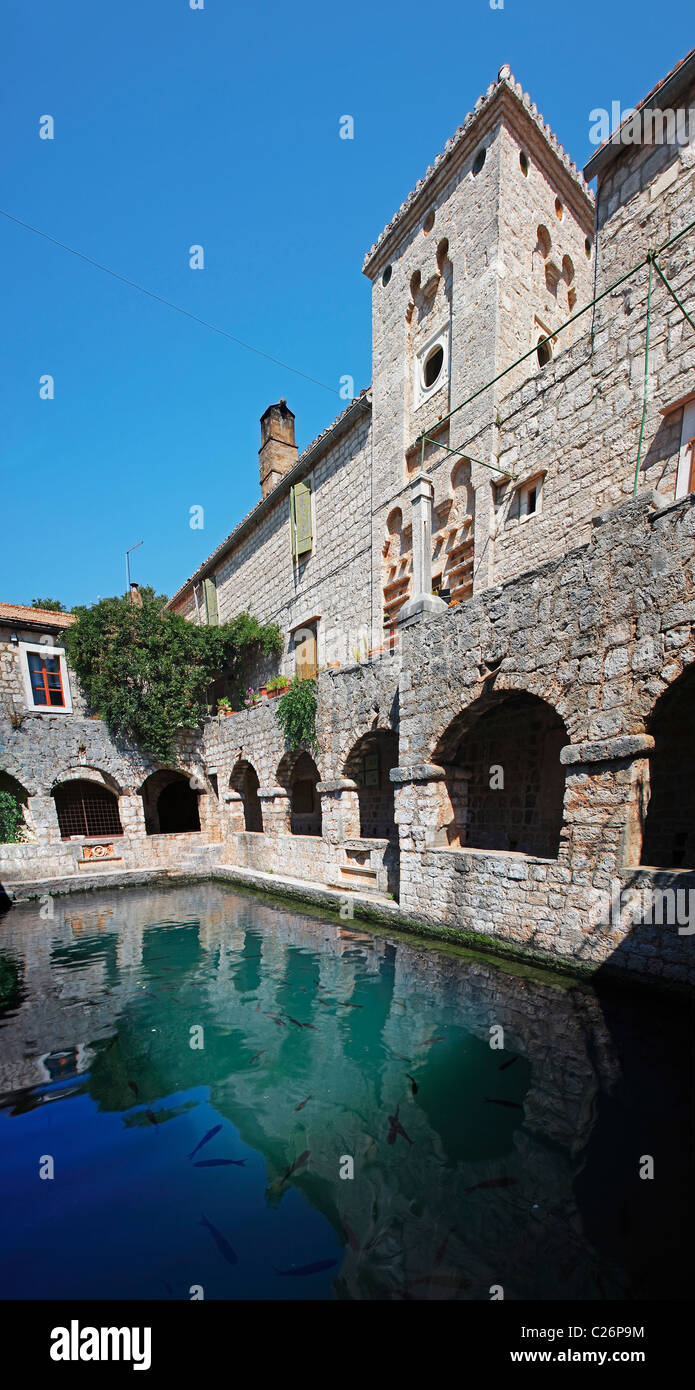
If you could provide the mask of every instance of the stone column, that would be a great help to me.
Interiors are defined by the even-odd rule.
[[[445,611],[447,606],[443,600],[432,594],[432,509],[434,486],[430,478],[423,474],[417,474],[410,484],[411,491],[413,544],[413,595],[398,613],[399,622],[425,614],[433,614]]]
[[[230,790],[224,793],[224,802],[228,809],[228,813],[223,822],[223,833],[228,836],[245,831],[245,819],[243,799],[240,793],[234,790]]]
[[[291,834],[290,813],[290,798],[285,788],[278,786],[259,790],[258,795],[262,806],[263,828],[266,833],[277,838],[282,835],[287,835]]]
[[[448,828],[455,824],[454,811],[446,783],[446,772],[440,765],[422,764],[411,767],[399,767],[391,769],[389,776],[394,785],[395,821],[398,827],[401,851],[419,852],[428,848],[447,846],[450,842]]]
[[[638,867],[641,854],[642,834],[649,796],[649,753],[654,747],[654,737],[644,734],[634,734],[578,745],[569,744],[560,751],[560,761],[567,768],[564,811],[564,829],[559,858],[568,862],[573,885],[609,889],[616,872],[625,867]]]
[[[53,796],[37,794],[28,798],[28,806],[32,819],[37,841],[42,844],[61,843],[61,837],[55,802]]]
[[[132,838],[146,838],[146,827],[144,809],[142,798],[139,794],[122,794],[118,800],[119,815],[125,836]]]
[[[358,785],[352,779],[343,778],[317,783],[317,791],[321,798],[322,830],[323,838],[332,845],[342,845],[346,840],[360,838],[360,815]]]

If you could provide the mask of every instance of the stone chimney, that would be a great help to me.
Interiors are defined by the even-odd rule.
[[[261,446],[259,454],[260,477],[262,496],[266,497],[286,473],[291,469],[297,458],[297,450],[294,427],[295,417],[283,397],[277,404],[270,405],[261,417]]]

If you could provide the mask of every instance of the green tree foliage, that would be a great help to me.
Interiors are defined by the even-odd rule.
[[[90,607],[75,607],[77,621],[65,635],[68,658],[92,708],[104,718],[113,737],[125,736],[161,762],[171,761],[174,735],[178,729],[198,727],[208,712],[208,690],[214,680],[223,676],[230,689],[238,694],[252,661],[282,650],[282,637],[276,624],[264,625],[246,613],[220,626],[196,626],[176,614],[165,610],[166,597],[145,586],[139,590],[143,606],[134,606],[129,597],[105,599]]]
[[[25,824],[21,804],[12,791],[0,788],[0,843],[17,843],[25,838]]]
[[[302,748],[318,752],[318,745],[316,733],[317,685],[316,679],[302,679],[295,677],[285,695],[279,699],[276,710],[276,716],[283,731],[288,749],[292,751]]]
[[[31,607],[37,609],[54,612],[67,612],[67,610],[60,600],[47,598],[47,599],[36,598],[31,601]]]

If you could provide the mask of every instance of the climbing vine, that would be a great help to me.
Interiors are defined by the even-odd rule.
[[[22,841],[25,837],[25,825],[22,807],[18,799],[11,791],[0,789],[0,843],[16,843]]]
[[[295,677],[285,695],[280,698],[276,710],[276,717],[283,731],[288,749],[292,751],[302,748],[318,751],[318,745],[316,731],[317,683],[315,679],[302,679]]]
[[[257,659],[281,652],[282,638],[276,624],[264,625],[246,612],[220,626],[197,626],[165,608],[166,597],[145,586],[140,591],[142,606],[133,604],[129,597],[105,599],[90,607],[75,607],[77,621],[65,634],[68,659],[74,669],[91,708],[105,720],[113,737],[126,737],[161,762],[172,760],[174,736],[179,729],[199,727],[209,711],[210,686],[221,677],[238,702],[249,669]]]

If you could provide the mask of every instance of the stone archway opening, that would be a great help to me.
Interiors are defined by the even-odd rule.
[[[188,777],[178,770],[166,769],[150,774],[140,789],[144,808],[146,831],[148,835],[182,833],[200,831],[200,818],[197,792],[193,788]]]
[[[649,757],[650,781],[650,798],[644,828],[641,863],[650,867],[695,869],[695,670],[690,668],[664,692],[655,705],[648,727],[656,743]]]
[[[121,836],[123,832],[119,811],[118,798],[114,791],[99,781],[82,778],[71,778],[54,786],[52,792],[62,840],[79,837]]]
[[[298,753],[286,754],[278,767],[277,778],[279,785],[285,789],[290,799],[290,829],[292,834],[301,835],[322,836],[322,819],[320,797],[317,791],[317,783],[322,779],[313,759],[305,750]]]
[[[386,839],[397,842],[398,835],[394,817],[394,786],[389,777],[390,770],[398,765],[398,736],[390,730],[376,729],[362,736],[352,748],[345,762],[344,775],[354,781],[358,788],[360,819],[360,837]]]
[[[251,763],[244,759],[240,759],[235,765],[230,778],[230,787],[241,796],[243,808],[245,830],[249,832],[262,833],[264,828],[261,802],[259,798],[259,779],[255,769]]]
[[[512,691],[483,696],[453,720],[437,745],[432,760],[445,769],[449,820],[444,829],[449,846],[515,852],[548,859],[558,858],[563,818],[565,771],[560,761],[560,750],[570,741],[563,721],[551,705],[530,693]]]

